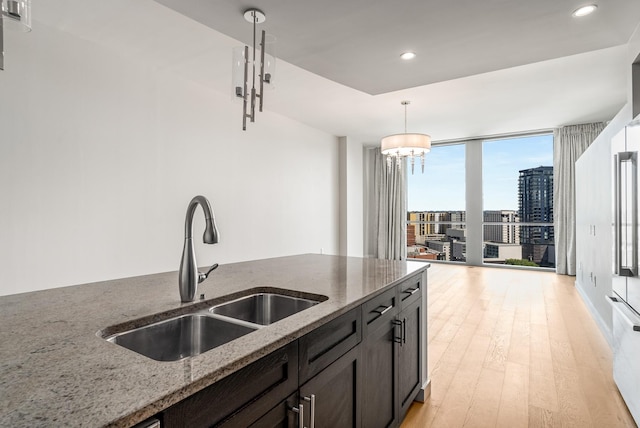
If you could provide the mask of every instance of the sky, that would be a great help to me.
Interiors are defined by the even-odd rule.
[[[518,178],[520,170],[542,166],[553,166],[553,136],[549,134],[534,136],[495,140],[487,140],[483,142],[483,210],[518,210]],[[415,173],[408,173],[408,211],[444,211],[465,210],[465,146],[461,144],[448,146],[434,146],[425,158],[425,173],[421,174],[420,161],[416,160]]]

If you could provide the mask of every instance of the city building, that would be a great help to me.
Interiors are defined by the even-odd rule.
[[[436,252],[443,255],[439,260],[443,260],[447,261],[451,260],[450,255],[450,246],[451,246],[449,241],[443,241],[427,241],[427,248]]]
[[[416,242],[415,224],[407,224],[407,230],[406,235],[407,243],[407,247],[410,247],[415,246]]]
[[[451,244],[451,252],[450,259],[453,261],[466,261],[466,229],[449,228],[446,234],[448,240]]]
[[[521,220],[517,211],[509,210],[486,210],[483,214],[485,223],[495,223],[500,222],[505,224],[499,225],[485,225],[483,239],[490,242],[512,244],[520,244],[520,226],[512,223],[517,223]]]
[[[554,245],[553,216],[553,167],[547,166],[538,167],[519,171],[518,187],[519,207],[519,215],[521,223],[551,223],[551,225],[531,226],[520,226],[520,240],[523,250],[523,258],[530,260],[542,266],[555,266],[555,256],[555,251],[548,248]]]
[[[416,259],[433,260],[446,260],[446,254],[432,249],[421,246],[413,246],[408,248],[408,257]]]
[[[508,243],[484,242],[484,262],[489,263],[503,263],[507,259],[522,259],[522,246],[518,244]]]

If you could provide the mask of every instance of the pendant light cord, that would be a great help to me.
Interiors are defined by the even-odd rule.
[[[404,127],[405,135],[407,132],[407,103],[405,103],[404,106],[404,117],[405,115]]]
[[[405,135],[407,132],[407,107],[410,103],[411,102],[406,100],[401,102],[401,103],[404,107],[404,123]]]

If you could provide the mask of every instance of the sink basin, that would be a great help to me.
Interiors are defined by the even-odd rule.
[[[197,355],[224,344],[249,333],[257,329],[202,314],[188,314],[110,336],[106,340],[158,361],[175,361]]]
[[[241,320],[255,324],[263,325],[268,325],[311,307],[319,303],[318,301],[272,293],[257,293],[218,305],[210,309],[210,313]]]
[[[310,298],[294,297],[282,293],[278,290],[260,289],[252,294],[210,307],[201,304],[187,313],[124,331],[119,326],[113,326],[102,332],[98,332],[99,336],[106,340],[157,361],[175,361],[198,355],[280,320],[327,300],[327,296],[315,295],[306,295]]]

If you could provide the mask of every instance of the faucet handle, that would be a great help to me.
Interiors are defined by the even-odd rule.
[[[200,283],[207,279],[208,275],[219,266],[216,262],[215,264],[212,265],[206,273],[198,272],[198,283]]]

